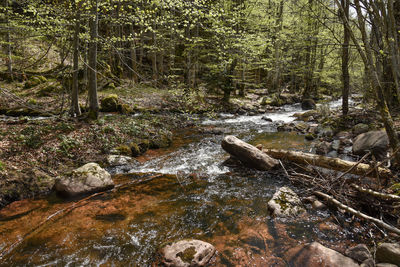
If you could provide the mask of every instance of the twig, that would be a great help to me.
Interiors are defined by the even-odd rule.
[[[370,221],[383,228],[389,231],[397,234],[400,235],[400,229],[399,229],[388,224],[378,219],[367,215],[348,206],[343,204],[337,200],[330,196],[326,194],[319,191],[317,191],[313,193],[322,198],[336,206],[356,216],[357,217]]]
[[[371,195],[375,197],[380,198],[386,200],[400,201],[400,196],[395,195],[391,194],[387,194],[379,192],[364,188],[355,184],[351,184],[351,188],[352,187],[358,191],[364,193]]]

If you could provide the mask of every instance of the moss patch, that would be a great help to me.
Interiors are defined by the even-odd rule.
[[[186,249],[182,252],[178,253],[177,256],[181,258],[183,262],[189,263],[193,260],[196,253],[196,251],[195,247],[192,246]]]

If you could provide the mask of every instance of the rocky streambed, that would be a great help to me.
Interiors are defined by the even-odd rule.
[[[35,265],[49,266],[82,265],[115,265],[152,266],[159,257],[160,249],[169,246],[176,250],[175,242],[183,240],[200,240],[212,245],[210,261],[213,266],[303,266],[309,259],[309,266],[318,266],[323,258],[328,266],[356,266],[371,258],[368,249],[360,249],[368,257],[357,259],[345,250],[365,242],[369,248],[373,247],[373,234],[367,232],[362,222],[322,207],[316,209],[314,201],[309,204],[298,196],[295,201],[300,208],[288,216],[281,216],[271,208],[274,201],[280,207],[285,207],[289,198],[278,191],[290,187],[290,195],[301,195],[296,188],[292,187],[283,172],[279,170],[266,172],[257,171],[223,163],[229,156],[219,147],[225,134],[233,134],[253,144],[263,143],[269,147],[309,151],[311,142],[296,132],[277,132],[277,119],[288,123],[294,119],[292,115],[302,110],[297,106],[288,106],[279,112],[266,115],[274,121],[265,120],[266,113],[254,116],[222,114],[216,119],[202,121],[203,131],[183,131],[175,136],[173,147],[154,154],[150,152],[132,161],[128,159],[119,166],[110,167],[106,170],[113,174],[114,189],[93,196],[65,200],[54,195],[43,199],[14,202],[0,211],[0,236],[1,264],[8,266]],[[175,255],[186,261],[200,260],[196,245],[183,245]]]

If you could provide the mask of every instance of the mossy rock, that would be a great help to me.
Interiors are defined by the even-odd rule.
[[[112,94],[105,97],[101,100],[101,111],[106,112],[118,112],[119,110],[119,103],[118,96],[114,94]]]
[[[122,114],[132,114],[133,112],[133,110],[129,105],[125,104],[118,104],[118,108],[117,106],[118,111]]]
[[[33,76],[26,82],[25,83],[24,88],[27,89],[29,89],[38,86],[40,84],[47,82],[47,79],[43,76]]]
[[[170,132],[165,132],[159,134],[150,140],[149,148],[153,149],[166,148],[170,146],[172,143],[172,133]]]
[[[138,144],[133,142],[129,145],[131,151],[131,155],[134,157],[136,157],[142,154],[141,151],[141,150]]]
[[[118,152],[119,154],[129,156],[132,154],[131,149],[128,145],[121,145],[115,148]]]
[[[56,92],[58,88],[54,84],[50,84],[52,85],[49,85],[41,89],[37,92],[37,96],[41,97],[50,96],[52,92],[53,93]]]

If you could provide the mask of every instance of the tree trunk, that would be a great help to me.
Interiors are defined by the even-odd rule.
[[[135,34],[133,26],[133,24],[130,24],[129,28],[130,34],[133,39],[130,43],[130,72],[129,70],[131,80],[135,83],[139,82],[138,81],[138,77],[137,60],[137,56],[135,44]]]
[[[6,41],[5,47],[6,49],[6,59],[7,69],[11,80],[13,80],[13,71],[12,54],[11,41],[11,37],[10,30],[11,32],[9,21],[9,11],[8,9],[9,5],[8,0],[2,0],[4,1],[3,5],[5,9],[5,24],[7,28],[6,31],[5,41]]]
[[[350,77],[349,74],[349,47],[350,35],[349,31],[346,26],[344,21],[349,20],[349,0],[341,0],[341,4],[344,12],[340,14],[346,18],[346,20],[343,19],[343,27],[344,35],[342,47],[342,85],[343,83],[342,92],[342,113],[344,117],[348,114],[349,106],[348,102],[349,98]]]
[[[75,7],[76,7],[75,13],[76,11],[76,19],[74,32],[73,47],[73,80],[71,96],[71,108],[70,112],[73,117],[82,115],[81,114],[81,112],[79,104],[79,87],[78,89],[79,83],[78,79],[79,69],[79,42],[80,20],[80,13],[79,9],[76,5]]]
[[[347,161],[336,158],[327,157],[319,155],[312,154],[294,151],[281,150],[271,149],[263,149],[263,152],[274,158],[284,160],[288,160],[299,164],[312,165],[343,172],[345,172],[353,168],[349,173],[362,176],[368,173],[373,177],[377,177],[374,168],[374,167],[367,164],[360,163]],[[390,170],[383,168],[378,168],[379,177],[386,178],[392,177],[392,174]]]
[[[252,167],[259,170],[270,170],[280,163],[255,147],[233,136],[228,136],[223,139],[221,146],[224,150],[247,166]]]
[[[97,119],[99,112],[99,106],[97,92],[97,49],[98,27],[98,14],[97,12],[98,4],[97,0],[92,0],[92,12],[89,24],[90,32],[89,55],[89,68],[88,72],[89,76],[89,88],[88,92],[89,106],[89,112],[88,119]]]

